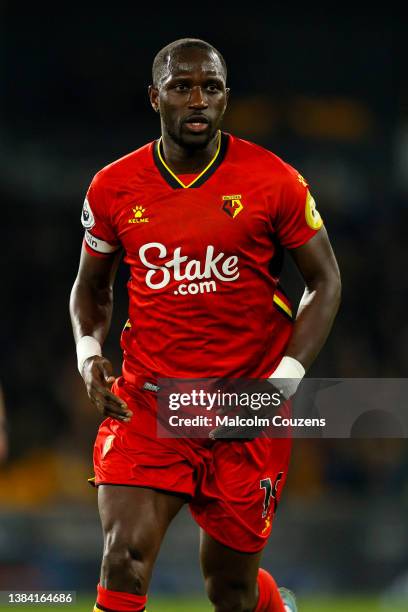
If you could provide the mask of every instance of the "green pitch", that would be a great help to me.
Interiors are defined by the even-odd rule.
[[[342,598],[305,598],[298,601],[299,612],[391,612],[388,606],[381,605],[376,598],[346,597]],[[171,597],[167,598],[152,596],[148,607],[148,612],[211,612],[211,606],[204,600],[196,598],[192,599]],[[78,602],[74,605],[53,607],[39,606],[0,606],[1,612],[13,611],[32,612],[35,610],[41,610],[45,612],[55,612],[59,610],[62,612],[92,612],[94,603],[93,598],[79,598]],[[408,602],[397,605],[392,604],[392,612],[408,612]]]

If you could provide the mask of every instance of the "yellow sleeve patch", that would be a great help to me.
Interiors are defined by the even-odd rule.
[[[314,199],[308,189],[307,191],[305,207],[305,215],[306,221],[309,227],[314,230],[317,230],[321,228],[323,224],[323,221],[316,207],[316,204]]]

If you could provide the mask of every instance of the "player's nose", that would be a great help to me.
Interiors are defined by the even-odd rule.
[[[208,104],[204,95],[203,94],[203,89],[199,86],[195,86],[191,88],[191,93],[189,103],[189,108],[207,108]]]

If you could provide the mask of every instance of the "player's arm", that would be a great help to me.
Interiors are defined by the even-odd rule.
[[[89,397],[102,415],[127,421],[132,414],[122,400],[110,392],[110,388],[114,380],[111,363],[102,356],[100,347],[102,347],[110,327],[113,304],[113,286],[120,259],[120,251],[104,258],[91,256],[83,246],[78,273],[71,292],[70,303],[70,313],[74,336],[77,345],[79,369],[85,383]]]
[[[339,307],[341,296],[341,282],[339,268],[325,228],[323,226],[318,233],[305,244],[290,251],[297,267],[300,272],[305,283],[305,290],[300,302],[292,336],[286,350],[287,355],[299,361],[306,370],[310,367],[322,348],[329,334]]]
[[[297,316],[295,321],[292,335],[282,360],[270,378],[271,382],[275,379],[279,379],[279,387],[287,398],[294,394],[300,381],[319,353],[327,338],[340,304],[341,290],[340,272],[325,228],[321,227],[317,234],[302,246],[289,250],[305,283],[305,290],[299,305]]]

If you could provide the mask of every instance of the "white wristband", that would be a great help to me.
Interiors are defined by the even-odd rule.
[[[81,375],[84,363],[88,358],[96,355],[100,356],[102,355],[102,351],[100,343],[92,336],[82,336],[76,345],[77,357],[78,369]]]
[[[287,399],[294,395],[301,381],[305,374],[305,370],[302,364],[297,360],[288,356],[284,356],[274,371],[268,379],[280,379],[278,384],[279,390],[284,396]]]

